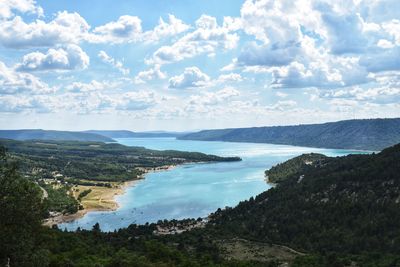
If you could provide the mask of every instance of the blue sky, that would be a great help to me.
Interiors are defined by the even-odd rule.
[[[314,123],[357,118],[400,117],[400,1],[351,0],[347,1],[314,0],[276,1],[272,0],[174,1],[149,0],[145,1],[112,0],[92,1],[57,1],[12,0],[0,2],[0,129],[35,128],[73,130],[100,129],[158,130],[193,130],[197,129]]]

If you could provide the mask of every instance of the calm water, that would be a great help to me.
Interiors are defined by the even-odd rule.
[[[78,227],[89,229],[98,221],[103,231],[110,231],[127,226],[133,223],[142,224],[148,222],[155,222],[161,219],[176,219],[204,217],[219,208],[237,205],[240,201],[245,200],[266,190],[271,187],[264,181],[264,171],[276,164],[303,153],[316,152],[331,156],[337,156],[361,152],[348,150],[323,149],[264,144],[220,142],[189,141],[177,140],[173,138],[125,138],[116,140],[122,144],[130,146],[143,146],[147,148],[163,150],[170,149],[189,151],[196,151],[223,156],[239,156],[244,160],[240,162],[197,164],[191,164],[180,166],[168,171],[147,174],[145,179],[127,189],[125,194],[115,197],[120,206],[119,210],[107,212],[89,212],[82,218],[72,222],[59,225],[61,229],[74,230]]]

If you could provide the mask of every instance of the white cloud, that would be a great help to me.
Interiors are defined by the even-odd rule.
[[[70,43],[78,43],[87,33],[90,27],[85,20],[77,12],[69,13],[66,11],[58,12],[55,18],[48,23],[41,20],[37,20],[31,23],[25,23],[21,17],[17,16],[10,20],[0,22],[0,42],[3,46],[11,48],[49,47],[59,44],[64,45]]]
[[[49,87],[47,84],[35,76],[28,73],[21,73],[17,72],[13,69],[7,67],[4,63],[0,61],[0,94],[14,94],[22,92],[27,92],[31,94],[42,94],[54,92],[54,88]]]
[[[0,1],[0,19],[5,18],[9,18],[13,16],[14,15],[14,11],[17,11],[23,13],[27,13],[36,14],[39,16],[43,16],[43,9],[39,6],[36,5],[36,1],[32,0],[2,0],[4,1]]]
[[[382,28],[388,33],[390,37],[392,37],[394,43],[398,46],[400,46],[400,21],[399,19],[395,19],[390,21],[382,23]]]
[[[137,84],[146,83],[146,81],[150,81],[156,79],[164,79],[167,77],[166,73],[162,72],[160,68],[160,65],[155,65],[155,66],[147,70],[139,72],[134,79],[134,82]]]
[[[91,34],[86,37],[89,42],[100,43],[125,43],[148,42],[156,42],[163,38],[174,36],[183,32],[187,31],[190,27],[181,20],[170,14],[166,23],[161,17],[158,24],[151,30],[145,32],[142,30],[141,19],[136,16],[125,15],[120,17],[117,21],[113,21],[101,26],[96,27]]]
[[[243,81],[243,79],[241,75],[237,73],[230,73],[228,74],[223,74],[218,77],[217,82],[217,83],[234,82],[239,82]]]
[[[229,28],[219,27],[215,17],[203,15],[196,21],[196,29],[193,31],[185,35],[177,41],[172,46],[162,46],[153,54],[152,58],[146,61],[149,64],[153,63],[158,64],[164,64],[179,61],[196,56],[196,55],[205,54],[212,55],[219,49],[227,50],[235,48],[240,37],[235,33],[231,33]]]
[[[113,82],[105,81],[99,82],[95,80],[92,80],[92,81],[88,83],[78,82],[74,82],[66,87],[67,90],[73,92],[87,92],[104,90],[109,89],[114,89],[121,83],[117,82]]]
[[[61,107],[62,105],[59,99],[50,96],[42,95],[36,95],[32,96],[26,95],[17,95],[19,96],[11,95],[7,95],[3,96],[0,96],[0,112],[15,113],[24,112],[29,111],[29,112],[33,111],[37,113],[47,113],[52,112]]]
[[[88,67],[89,63],[89,57],[79,46],[70,44],[63,48],[54,49],[52,48],[50,49],[44,54],[40,52],[33,52],[28,54],[24,56],[21,63],[17,65],[17,70],[22,71],[37,71],[60,70],[65,70],[84,69]]]
[[[134,111],[140,110],[144,110],[154,106],[157,102],[155,95],[153,92],[145,91],[140,91],[138,92],[133,92],[125,93],[119,100],[119,102],[116,107],[117,110]]]
[[[239,91],[233,88],[229,87],[228,87],[221,90],[214,92],[205,92],[199,95],[193,95],[189,98],[188,105],[185,109],[193,109],[202,108],[202,106],[214,106],[216,105],[225,103],[227,100],[231,99],[240,95]]]
[[[175,36],[186,31],[190,28],[190,26],[184,23],[182,20],[178,19],[173,15],[169,14],[168,17],[168,22],[166,22],[161,18],[159,19],[159,23],[153,30],[149,31],[143,33],[142,39],[147,42],[154,42],[167,37],[171,36]]]
[[[119,61],[115,59],[110,56],[104,51],[101,50],[98,54],[98,57],[104,62],[109,64],[120,71],[121,73],[125,75],[129,74],[129,69],[125,68],[124,67],[121,61]]]
[[[297,107],[297,102],[293,100],[281,100],[282,101],[278,101],[276,104],[270,105],[265,107],[266,110],[271,111],[275,111],[277,110],[282,111],[286,111],[286,110],[294,108],[296,105]]]
[[[117,21],[113,21],[101,26],[95,28],[93,31],[95,34],[90,37],[90,41],[97,42],[102,42],[121,43],[126,41],[129,42],[134,42],[139,41],[142,33],[141,20],[136,16],[125,15],[120,17]]]
[[[169,88],[181,89],[185,88],[202,87],[206,86],[209,81],[210,81],[210,77],[206,74],[202,72],[199,68],[195,67],[187,67],[181,75],[175,76],[169,79]]]
[[[221,70],[226,71],[240,68],[256,73],[272,73],[274,87],[324,87],[333,88],[353,85],[373,81],[371,73],[400,69],[399,50],[396,46],[400,40],[400,22],[394,14],[398,17],[400,13],[388,9],[389,4],[379,4],[375,1],[349,1],[345,3],[332,1],[302,1],[248,0],[242,5],[241,16],[242,29],[260,42],[250,42],[242,50],[238,58]],[[387,12],[391,14],[384,19],[385,15],[377,16],[382,12]]]
[[[285,98],[289,95],[288,94],[281,92],[276,92],[276,96],[280,97],[281,98]]]
[[[271,45],[257,45],[254,41],[246,46],[239,56],[237,64],[239,65],[252,66],[260,65],[265,66],[282,66],[287,65],[293,61],[298,55],[302,53],[300,43],[291,43],[280,46],[279,44]]]
[[[335,54],[358,53],[362,53],[368,44],[368,40],[363,33],[363,22],[361,17],[357,14],[352,14],[340,15],[330,10],[325,9],[321,16],[325,26],[326,26],[328,33],[328,40],[331,53]]]
[[[380,39],[377,44],[377,46],[385,49],[389,49],[394,47],[395,45],[391,42],[385,39]]]

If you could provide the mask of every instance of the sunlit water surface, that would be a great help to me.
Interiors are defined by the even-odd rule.
[[[170,149],[186,151],[196,151],[223,156],[240,156],[243,160],[239,162],[196,164],[190,164],[179,166],[171,170],[147,174],[145,178],[132,187],[127,188],[125,194],[115,197],[120,207],[115,211],[99,211],[89,212],[81,219],[59,225],[60,229],[74,230],[78,227],[89,229],[98,221],[103,231],[110,231],[127,226],[133,223],[142,224],[148,222],[155,222],[161,219],[176,219],[204,217],[219,208],[236,205],[240,202],[258,194],[270,188],[270,185],[265,182],[264,171],[274,165],[301,154],[313,152],[320,153],[330,156],[339,156],[351,153],[360,153],[360,151],[310,148],[281,145],[246,143],[191,141],[177,140],[173,138],[125,138],[116,140],[120,143],[129,146],[141,146],[152,149],[165,150]]]

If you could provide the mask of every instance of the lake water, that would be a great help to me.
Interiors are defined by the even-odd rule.
[[[270,188],[270,185],[265,182],[264,171],[274,165],[301,154],[313,152],[320,153],[330,156],[339,156],[351,153],[360,153],[360,151],[310,148],[281,145],[246,143],[196,141],[177,140],[173,138],[125,138],[116,140],[120,143],[129,146],[141,146],[152,149],[165,150],[170,149],[186,151],[195,151],[222,156],[240,156],[243,160],[239,162],[230,162],[182,165],[171,170],[147,174],[145,178],[132,187],[127,188],[125,194],[115,197],[120,207],[115,211],[99,211],[89,212],[81,219],[58,225],[62,229],[74,230],[78,227],[90,230],[97,221],[103,231],[110,231],[127,226],[133,223],[142,224],[149,222],[156,222],[161,219],[176,219],[204,217],[217,209],[235,205]]]

